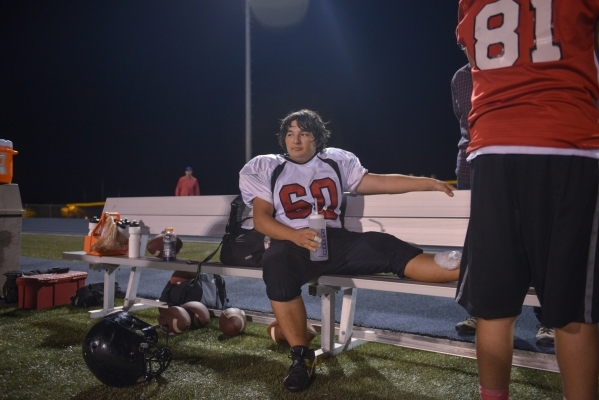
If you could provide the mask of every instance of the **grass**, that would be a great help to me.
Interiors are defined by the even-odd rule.
[[[0,312],[0,399],[275,399],[477,399],[477,373],[475,360],[374,343],[369,343],[322,362],[317,369],[316,378],[308,391],[298,394],[289,393],[282,387],[282,380],[289,365],[288,349],[277,346],[267,335],[265,325],[249,322],[245,334],[234,338],[225,338],[220,333],[216,319],[202,329],[189,331],[169,340],[169,346],[173,352],[173,362],[159,379],[147,383],[120,389],[104,386],[89,372],[81,356],[81,344],[86,333],[95,322],[87,317],[87,310],[65,306],[35,311],[19,309],[11,305],[2,305]],[[513,367],[511,391],[513,399],[562,399],[559,375],[530,369]],[[45,235],[23,235],[22,256],[60,259],[61,251],[76,250],[82,247],[82,238]],[[214,244],[185,243],[184,247],[189,253],[188,258],[197,259]],[[151,324],[155,323],[158,314],[156,308],[134,312],[136,316]],[[320,347],[318,336],[312,343],[313,348]]]

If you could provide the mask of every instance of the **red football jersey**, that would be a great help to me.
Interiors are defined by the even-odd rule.
[[[599,112],[596,102],[599,97],[599,83],[597,57],[595,51],[594,29],[599,18],[599,0],[460,0],[459,7],[458,42],[466,47],[472,63],[473,86],[472,109],[469,119],[471,138],[469,152],[485,146],[498,145],[534,146],[560,148],[599,149]]]

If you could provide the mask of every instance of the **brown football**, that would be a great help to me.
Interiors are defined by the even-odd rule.
[[[188,311],[181,307],[177,306],[172,306],[165,309],[163,308],[159,309],[158,324],[161,326],[165,326],[170,334],[179,334],[184,332],[188,330],[191,324],[191,319]]]
[[[191,301],[180,306],[185,309],[189,314],[191,321],[191,328],[198,328],[202,327],[206,325],[210,322],[210,314],[208,309],[203,303],[196,301]]]
[[[267,330],[268,334],[274,341],[280,345],[289,347],[289,343],[288,343],[282,330],[277,320],[276,320],[268,325]],[[312,341],[316,336],[316,331],[314,327],[309,323],[307,323],[307,337],[308,343]]]
[[[174,271],[169,281],[170,281],[171,284],[177,284],[182,283],[190,279],[192,279],[196,277],[197,272],[185,271]]]
[[[228,308],[222,312],[219,318],[219,327],[222,333],[226,336],[233,337],[241,334],[245,329],[247,320],[244,311],[238,308]]]
[[[164,249],[163,244],[163,234],[159,234],[147,242],[146,249],[150,255],[160,258],[162,258]],[[176,248],[176,252],[179,253],[184,243],[177,237]]]

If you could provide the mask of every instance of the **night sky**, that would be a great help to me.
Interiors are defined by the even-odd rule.
[[[107,1],[55,0],[39,1],[7,0],[0,2],[0,138],[12,140],[16,151],[13,183],[18,183],[24,205],[100,201],[109,196],[172,196],[178,179],[192,165],[203,195],[237,194],[238,173],[245,161],[245,0],[147,0]],[[371,173],[435,174],[438,179],[453,179],[460,130],[452,109],[450,83],[453,73],[467,62],[456,44],[457,0],[311,0],[302,21],[290,27],[272,28],[251,15],[253,155],[280,152],[275,137],[280,119],[290,112],[306,107],[320,112],[333,134],[328,144],[354,152]]]

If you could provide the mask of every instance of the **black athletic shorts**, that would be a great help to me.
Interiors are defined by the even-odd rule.
[[[471,213],[455,300],[473,316],[488,319],[514,317],[520,314],[523,300],[532,281],[542,306],[542,322],[544,326],[561,328],[571,322],[594,323],[599,322],[599,281],[597,253],[599,160],[575,156],[508,154],[490,154],[476,157],[472,163]]]
[[[292,300],[301,294],[301,286],[323,275],[365,275],[379,273],[394,273],[401,277],[408,261],[422,253],[422,250],[398,239],[394,236],[388,234],[376,232],[352,232],[342,228],[327,228],[327,236],[329,248],[329,260],[316,262],[310,260],[309,251],[296,245],[292,241],[271,240],[270,246],[265,252],[262,259],[263,277],[267,287],[267,294],[269,299],[280,302]]]

